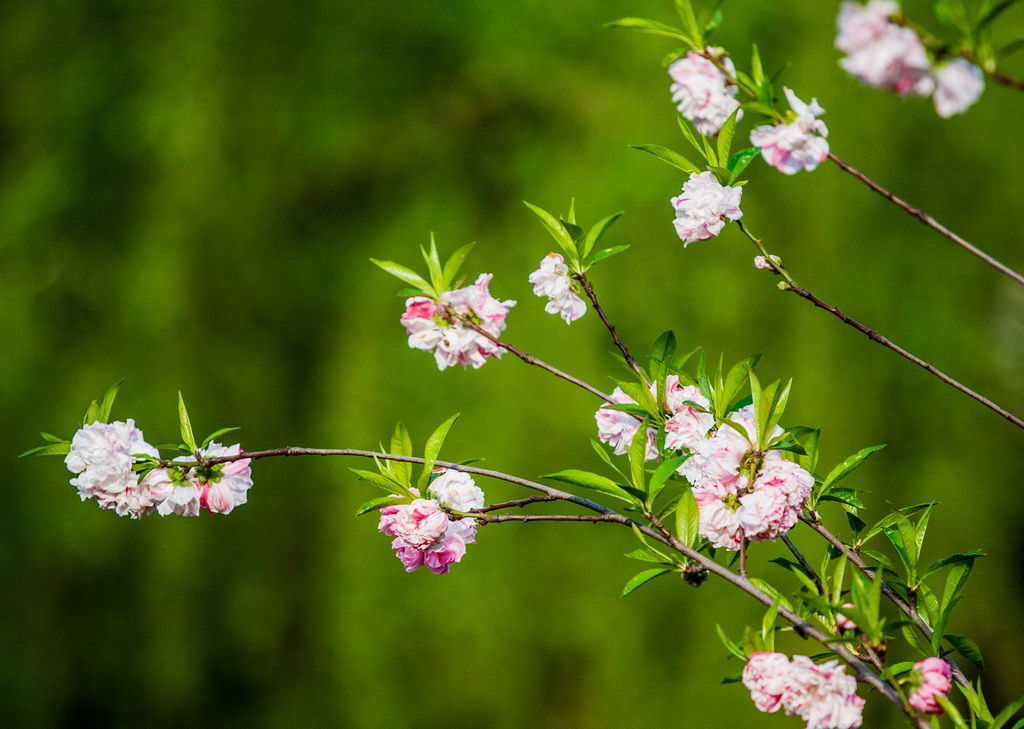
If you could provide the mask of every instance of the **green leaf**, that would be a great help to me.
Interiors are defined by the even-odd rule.
[[[456,413],[439,426],[431,435],[428,439],[425,448],[424,460],[425,459],[423,471],[418,482],[419,490],[424,491],[429,484],[431,475],[435,462],[443,444],[452,426],[460,414]]]
[[[582,242],[581,259],[586,262],[597,243],[598,243],[610,226],[624,213],[620,211],[604,218],[590,228]]]
[[[927,568],[920,578],[925,579],[939,570],[952,564],[968,560],[972,560],[978,557],[986,556],[986,553],[980,550],[971,550],[964,552],[955,554],[937,561]]]
[[[193,432],[192,426],[185,406],[181,392],[179,390],[178,395],[178,407],[180,426],[180,431],[184,444],[193,452],[197,451],[198,449]]]
[[[833,501],[843,503],[858,508],[866,508],[858,495],[860,491],[851,489],[841,488],[835,488],[827,495],[820,497],[819,501]]]
[[[716,415],[722,417],[726,415],[735,397],[748,379],[748,373],[757,365],[762,355],[758,353],[742,360],[733,365],[726,376],[721,391],[715,393]]]
[[[759,87],[764,79],[763,67],[759,53],[758,47],[755,43],[752,48],[751,67],[751,73],[754,84]]]
[[[699,509],[692,490],[688,488],[682,492],[676,507],[676,533],[679,540],[687,546],[693,548],[699,536]]]
[[[634,488],[641,493],[646,493],[646,482],[645,459],[648,441],[647,431],[649,425],[646,417],[635,433],[628,451],[628,458],[630,465],[631,482]]]
[[[652,490],[661,486],[673,476],[681,465],[690,457],[690,453],[668,459],[659,464],[652,476],[650,482],[650,486]]]
[[[952,702],[947,699],[945,695],[937,692],[932,694],[935,699],[944,710],[957,729],[969,729],[968,725],[963,718],[959,711]]]
[[[665,562],[664,556],[654,550],[647,548],[639,548],[624,555],[625,557],[636,560],[646,562],[664,564]]]
[[[401,489],[389,479],[382,475],[374,472],[353,468],[348,469],[358,477],[358,478],[381,488],[389,493],[389,495],[393,495],[395,491]]]
[[[450,289],[450,286],[456,277],[461,266],[470,250],[475,246],[475,243],[469,243],[455,251],[448,259],[445,264],[443,269],[441,290],[446,291]]]
[[[399,264],[389,261],[383,261],[371,258],[371,262],[390,274],[410,285],[427,293],[432,297],[438,296],[440,292],[436,292],[432,286],[423,278],[411,270]]]
[[[813,595],[818,594],[818,588],[810,573],[801,565],[784,558],[775,558],[769,561],[774,563],[793,573],[808,591]]]
[[[408,502],[408,498],[401,496],[384,496],[371,499],[360,506],[356,513],[357,516],[389,506],[400,504]]]
[[[943,593],[940,609],[944,611],[949,604],[961,597],[966,582],[973,567],[974,559],[968,559],[954,563],[947,577]]]
[[[120,380],[109,388],[105,393],[99,411],[99,421],[105,423],[109,422],[111,410],[119,388],[123,380]]]
[[[905,623],[900,629],[909,645],[919,651],[923,656],[932,656],[931,646],[924,642],[923,637],[914,626]]]
[[[981,18],[976,28],[976,33],[980,33],[998,17],[1002,13],[1017,3],[1019,0],[1004,0],[994,6],[990,11]]]
[[[604,249],[593,255],[591,263],[596,263],[626,250],[631,246],[627,245],[622,245]]]
[[[656,21],[641,18],[627,17],[604,24],[606,28],[621,28],[640,32],[669,37],[684,41],[695,49],[700,48],[680,30]]]
[[[625,586],[622,592],[622,597],[627,596],[646,583],[660,576],[673,571],[673,568],[656,568],[641,572],[632,578]]]
[[[747,657],[740,649],[739,644],[730,640],[725,634],[720,625],[716,623],[716,632],[724,646],[730,654],[739,659],[745,663],[747,661]]]
[[[728,184],[733,184],[739,177],[751,162],[757,157],[760,152],[760,148],[756,147],[748,147],[739,151],[730,158],[727,167],[730,173]]]
[[[594,450],[609,467],[624,477],[619,468],[615,464],[606,450],[603,445],[594,439],[589,439]]]
[[[693,43],[702,51],[704,44],[700,25],[694,13],[690,0],[675,0],[676,8],[685,28],[689,33]]]
[[[21,453],[19,457],[23,457],[35,455],[65,455],[69,453],[71,448],[71,444],[68,440],[57,443],[52,443],[34,448]]]
[[[633,148],[648,153],[678,169],[693,174],[698,174],[703,171],[696,165],[681,155],[665,147],[652,144],[646,144],[642,145],[629,145]]]
[[[705,160],[711,162],[706,158],[705,143],[699,142],[688,120],[680,115],[677,118],[677,123],[684,136],[691,145]]]
[[[887,446],[883,444],[866,448],[849,457],[835,467],[828,475],[825,479],[822,485],[822,493],[827,493],[832,486],[850,474],[857,468],[872,454]]]
[[[392,453],[396,455],[407,456],[412,456],[412,444],[411,437],[407,428],[403,423],[399,422],[392,437],[390,448]],[[411,485],[412,468],[412,464],[407,462],[393,461],[392,464],[393,471],[398,479],[407,485]]]
[[[208,436],[203,442],[201,448],[206,448],[209,444],[222,435],[232,432],[240,430],[240,427],[228,427],[219,429]]]
[[[539,218],[544,226],[562,249],[568,261],[575,264],[578,257],[576,245],[572,236],[560,220],[545,210],[528,202],[523,203]]]
[[[602,493],[619,499],[631,504],[636,504],[637,500],[618,484],[604,476],[576,469],[569,469],[543,476],[545,478],[568,483]]]
[[[83,427],[100,421],[100,407],[96,400],[93,400],[90,404],[83,420]]]
[[[717,156],[718,160],[722,161],[730,159],[730,150],[734,135],[739,109],[737,107],[728,118],[721,128],[717,137],[716,146]]]

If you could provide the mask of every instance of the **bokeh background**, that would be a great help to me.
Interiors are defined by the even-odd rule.
[[[682,175],[627,145],[652,142],[683,150],[660,63],[672,41],[599,27],[627,14],[674,21],[668,0],[290,2],[199,0],[168,2],[11,0],[0,7],[0,396],[4,502],[0,516],[0,725],[7,727],[521,727],[798,726],[798,719],[757,714],[743,689],[720,680],[739,671],[713,634],[716,623],[733,636],[761,618],[759,606],[712,580],[697,590],[665,578],[622,600],[618,592],[640,565],[619,556],[635,546],[627,530],[565,523],[485,527],[466,558],[445,577],[404,573],[372,517],[352,518],[358,505],[377,493],[347,472],[355,461],[294,459],[259,462],[249,503],[228,517],[120,519],[78,499],[59,458],[16,459],[45,430],[70,438],[90,401],[124,377],[113,417],[134,417],[153,444],[176,441],[176,392],[183,391],[198,432],[239,425],[243,447],[374,447],[404,420],[418,442],[453,412],[462,412],[445,454],[530,478],[566,467],[602,468],[590,447],[595,399],[509,357],[478,370],[437,372],[431,357],[405,346],[397,282],[368,263],[370,256],[413,264],[432,230],[444,252],[478,240],[467,269],[494,272],[493,293],[518,300],[506,334],[521,347],[603,388],[618,373],[608,338],[593,313],[571,327],[545,313],[525,279],[553,244],[520,200],[565,213],[573,196],[584,223],[625,209],[606,241],[633,247],[592,272],[597,291],[627,343],[642,353],[663,329],[730,361],[763,351],[762,378],[795,377],[787,422],[823,426],[823,469],[867,445],[890,444],[851,478],[879,516],[892,505],[938,500],[924,557],[985,548],[951,632],[975,637],[988,659],[984,690],[995,706],[1017,697],[1023,685],[1021,431],[793,295],[779,293],[734,225],[717,239],[682,249],[670,222]],[[1024,413],[1024,290],[925,228],[833,166],[786,178],[757,161],[750,169],[743,218],[807,287],[1018,414]],[[756,41],[769,70],[785,67],[780,82],[824,105],[834,151],[1018,270],[1024,269],[1020,122],[1024,94],[992,85],[968,115],[941,121],[928,103],[864,88],[843,74],[833,45],[836,2],[730,0],[717,38],[744,69]],[[1008,42],[1024,34],[1024,11],[1005,14],[997,37]],[[882,701],[870,699],[866,726],[901,725]],[[786,585],[766,546],[751,566]],[[521,495],[504,484],[484,484],[492,501]],[[792,636],[779,645],[793,653],[817,650]],[[813,556],[821,545],[798,530],[793,537]],[[907,2],[907,12],[925,19],[926,2]],[[1010,59],[1005,70],[1024,76],[1024,61]]]

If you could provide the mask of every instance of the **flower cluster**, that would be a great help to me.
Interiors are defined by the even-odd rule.
[[[464,317],[489,335],[497,338],[505,328],[505,320],[509,309],[515,305],[515,301],[500,301],[489,294],[488,287],[493,274],[481,274],[473,285],[443,293],[441,303],[425,297],[411,297],[400,320],[409,336],[408,343],[411,348],[433,352],[439,369],[443,370],[457,364],[479,368],[485,363],[488,357],[501,358],[502,349],[481,333],[464,325],[460,317]]]
[[[752,699],[759,710],[768,713],[783,709],[787,714],[799,716],[807,722],[807,729],[853,729],[861,724],[864,700],[856,695],[856,679],[845,672],[836,659],[818,665],[806,656],[794,656],[792,662],[782,653],[755,652],[751,655],[742,675],[743,684],[750,690]]]
[[[706,240],[718,235],[724,227],[726,220],[738,220],[743,216],[740,207],[742,188],[722,185],[712,172],[692,173],[682,188],[682,195],[672,198],[671,202],[676,212],[675,226],[677,233],[685,246],[692,242]]]
[[[934,657],[929,657],[915,664],[912,673],[912,678],[914,689],[908,700],[912,707],[925,714],[942,714],[943,710],[936,697],[940,696],[945,697],[951,689],[951,668],[944,660]]]
[[[693,123],[698,132],[707,136],[716,136],[730,116],[740,105],[736,98],[738,89],[733,80],[736,72],[734,65],[721,48],[707,48],[703,55],[692,50],[684,57],[671,64],[668,70],[673,82],[670,88],[673,100],[682,116]],[[721,64],[721,68],[708,58],[715,58]]]
[[[827,140],[828,130],[825,124],[817,118],[825,112],[814,98],[808,105],[799,99],[789,88],[783,88],[792,112],[786,122],[775,126],[767,125],[756,127],[750,133],[750,144],[761,148],[762,157],[771,166],[786,174],[794,174],[802,169],[811,171],[828,156],[829,148]]]
[[[586,312],[586,305],[574,289],[573,282],[568,273],[568,268],[562,255],[551,252],[541,261],[539,269],[529,275],[528,280],[533,286],[534,295],[547,297],[549,300],[545,307],[547,313],[560,315],[568,324],[582,317]]]
[[[665,445],[666,449],[676,450],[687,447],[689,443],[702,439],[714,425],[714,416],[704,410],[693,407],[688,402],[695,403],[702,408],[707,408],[711,405],[697,386],[682,386],[677,375],[670,375],[666,380],[664,408],[669,417],[665,425],[666,436]],[[621,455],[627,452],[640,426],[640,421],[635,415],[602,405],[595,413],[599,440],[613,447],[615,455]],[[648,428],[645,460],[652,460],[658,457],[657,428]],[[611,403],[624,404],[636,404],[635,400],[617,386],[610,397]],[[651,384],[650,391],[656,395],[656,384]]]
[[[756,447],[756,425],[749,409],[745,408],[730,415],[729,421],[707,437],[691,441],[687,447],[692,456],[678,469],[694,486],[693,490],[700,512],[700,533],[716,546],[738,551],[744,540],[757,541],[773,540],[786,533],[795,525],[813,484],[813,477],[796,463],[785,459],[779,450],[759,451]],[[770,438],[776,439],[784,431],[776,427]]]
[[[451,519],[443,507],[463,512],[484,507],[484,494],[467,473],[453,470],[443,470],[430,485],[429,493],[433,498],[416,498],[411,503],[381,508],[379,526],[380,531],[394,538],[392,546],[407,572],[411,572],[425,565],[433,574],[447,574],[452,563],[460,561],[465,554],[467,545],[475,542],[476,524],[473,518]]]
[[[933,64],[921,40],[913,29],[900,25],[892,20],[899,10],[895,0],[871,0],[865,6],[855,2],[844,2],[837,20],[838,32],[835,42],[836,47],[847,55],[839,63],[846,71],[870,86],[892,90],[902,95],[927,96],[932,94],[937,113],[944,118],[962,113],[977,101],[984,88],[982,72],[977,66],[963,59],[956,59],[947,63]]]
[[[78,490],[82,501],[94,497],[101,507],[132,518],[155,512],[161,515],[177,514],[196,517],[202,507],[213,513],[229,513],[234,507],[246,502],[248,490],[252,485],[249,459],[242,459],[212,466],[184,469],[150,468],[141,477],[134,467],[148,460],[159,459],[159,451],[144,440],[143,432],[130,420],[110,423],[95,422],[77,431],[73,438],[65,462],[69,470],[78,475],[70,481]],[[198,452],[203,459],[238,455],[242,452],[239,445],[227,447],[213,443]],[[175,461],[194,462],[194,457],[182,456]]]

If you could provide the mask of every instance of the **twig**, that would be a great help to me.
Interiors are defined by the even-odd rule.
[[[852,167],[830,151],[829,158],[846,172],[854,176],[874,191],[892,202],[909,214],[917,218],[926,225],[959,245],[969,252],[1014,280],[1018,283],[1024,285],[1024,276],[1010,268],[948,229],[929,215],[909,204],[869,178],[862,172]]]
[[[494,504],[486,505],[478,509],[474,509],[466,513],[482,513],[509,508],[522,508],[534,503],[542,503],[556,501],[560,498],[546,495],[544,496],[536,496]]]
[[[548,486],[496,471],[442,461],[435,461],[436,466],[501,480],[543,493],[555,500],[564,500],[598,513],[599,517],[575,518],[570,520],[615,523],[636,528],[645,535],[667,545],[704,569],[721,577],[768,607],[776,603],[775,599],[758,588],[746,578],[682,543],[666,528],[656,516],[650,514],[653,526],[644,525],[600,504]],[[823,632],[789,609],[779,605],[778,615],[792,624],[798,633],[818,641],[833,651],[856,672],[857,679],[873,687],[909,716],[919,729],[929,729],[927,721],[908,712],[898,691],[877,675],[842,643],[834,642],[834,637]],[[354,449],[317,449],[288,447],[212,458],[202,458],[200,463],[206,466],[245,459],[257,459],[280,456],[351,456],[420,464],[425,463],[423,458]],[[498,522],[508,521],[545,520],[516,515],[490,515],[481,517]],[[160,460],[161,467],[189,467],[200,464]],[[553,520],[567,520],[554,514]]]
[[[584,273],[575,273],[571,276],[579,281],[582,287],[584,292],[590,300],[595,310],[610,333],[614,343],[622,353],[627,363],[632,370],[640,375],[640,369],[630,352],[618,336],[615,328],[608,319],[599,303],[591,283]]]
[[[846,555],[850,562],[854,564],[870,580],[875,579],[875,572],[866,564],[857,551],[846,545],[828,530],[821,522],[801,513],[799,518],[824,538],[834,547]],[[882,593],[902,612],[912,621],[927,641],[931,640],[933,632],[912,606],[908,603],[883,580],[881,587]],[[944,660],[950,665],[954,678],[963,686],[969,688],[971,684],[952,658],[948,654]]]
[[[1017,90],[1024,91],[1024,80],[1017,79],[997,71],[993,71],[989,73],[989,77],[995,82]]]
[[[534,356],[521,350],[510,344],[493,336],[467,317],[460,316],[449,307],[448,311],[451,316],[459,321],[465,326],[475,331],[496,345],[510,352],[525,362],[532,365],[537,366],[595,395],[608,402],[612,402],[609,395],[603,393],[585,382],[557,369]]]
[[[508,522],[535,522],[539,521],[609,523],[617,523],[617,520],[609,518],[605,515],[530,515],[508,514],[490,514],[475,516],[477,510],[472,510],[464,513],[473,517],[482,524]]]
[[[892,342],[874,330],[853,319],[837,308],[823,301],[796,282],[783,265],[770,255],[760,239],[754,236],[741,221],[737,221],[738,227],[755,245],[765,258],[766,263],[773,272],[783,277],[784,281],[779,283],[779,289],[792,292],[830,313],[875,341],[900,355],[921,367],[944,382],[981,403],[1018,427],[1024,429],[1024,421],[1010,413],[990,400],[972,390],[920,358]]]
[[[788,536],[784,534],[780,537],[801,565],[811,577],[818,591],[819,595],[825,595],[823,584],[819,576],[807,561],[802,554]]]

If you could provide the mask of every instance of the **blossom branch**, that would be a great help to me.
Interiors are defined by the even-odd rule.
[[[564,522],[621,523],[616,519],[612,518],[608,515],[530,515],[508,514],[496,514],[478,515],[479,510],[470,510],[464,515],[474,517],[480,524],[511,522],[523,522],[550,521]]]
[[[482,513],[509,508],[522,508],[534,503],[542,503],[555,501],[561,499],[558,497],[546,495],[544,496],[536,496],[489,505],[476,509],[471,510],[473,514]]]
[[[1014,78],[997,71],[993,71],[987,74],[993,81],[1000,84],[1020,91],[1024,91],[1024,80]]]
[[[476,332],[490,341],[497,346],[508,351],[527,363],[541,368],[597,396],[606,401],[611,402],[610,396],[603,393],[585,382],[557,369],[534,356],[521,350],[489,333],[475,323],[467,316],[461,316],[448,306],[449,315],[461,322],[464,326]]]
[[[572,277],[579,281],[585,293],[604,324],[608,330],[616,346],[622,353],[627,363],[632,370],[639,374],[640,370],[635,360],[627,348],[618,336],[615,328],[608,319],[599,303],[591,283],[584,273],[572,273]]]
[[[909,214],[917,218],[926,225],[959,245],[969,252],[1014,280],[1018,283],[1024,285],[1024,276],[1010,268],[948,229],[929,215],[911,205],[869,178],[862,172],[854,168],[830,151],[828,157],[844,171],[852,175],[874,191],[892,202]]]
[[[740,229],[755,245],[764,256],[766,265],[775,273],[782,276],[785,281],[778,284],[780,289],[792,292],[830,313],[875,341],[921,367],[944,382],[984,405],[1018,427],[1024,429],[1024,421],[1010,413],[995,403],[957,381],[927,362],[892,342],[876,331],[853,319],[837,308],[825,302],[797,283],[784,267],[777,261],[776,257],[769,255],[761,240],[752,235],[741,221],[737,221]]]
[[[834,547],[846,555],[849,560],[870,580],[875,579],[875,573],[860,556],[856,549],[845,544],[834,535],[818,519],[803,515],[799,515],[801,520],[829,542]],[[900,610],[912,621],[927,641],[931,640],[933,633],[931,629],[922,619],[914,607],[908,603],[883,580],[881,587],[882,593]],[[957,682],[966,688],[970,688],[970,683],[962,671],[948,654],[944,659],[950,667]]]

